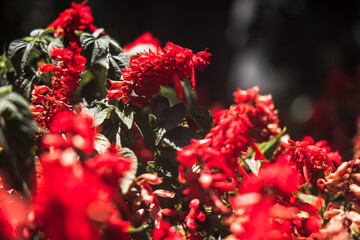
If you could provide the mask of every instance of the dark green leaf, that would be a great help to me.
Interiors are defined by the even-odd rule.
[[[33,68],[27,67],[26,66],[23,70],[22,74],[15,80],[15,85],[14,83],[15,89],[16,91],[20,93],[28,100],[32,99],[31,98],[31,94],[33,83],[36,78],[36,72]]]
[[[187,110],[185,105],[181,103],[179,103],[174,106],[166,110],[163,114],[159,116],[159,126],[166,129],[167,130],[173,129],[175,127],[179,124],[182,123],[187,114]]]
[[[121,178],[121,185],[120,183],[121,190],[123,194],[127,193],[131,184],[134,180],[136,175],[138,163],[138,160],[136,156],[132,150],[128,148],[124,147],[125,148],[122,148],[121,154],[124,156],[126,156],[132,159],[131,169],[130,170],[126,172],[126,174],[122,180]]]
[[[110,53],[112,54],[116,54],[121,52],[124,50],[121,47],[114,39],[110,38]]]
[[[268,141],[263,143],[257,144],[267,160],[271,160],[275,151],[279,145],[280,139],[285,133],[286,132],[286,128],[284,128],[281,133],[277,136]],[[254,155],[255,154],[253,150],[251,149],[248,154],[247,158],[252,158]]]
[[[35,132],[38,128],[33,120],[32,115],[29,109],[29,105],[23,97],[17,93],[13,92],[8,93],[8,87],[2,87],[0,90],[0,135],[1,143],[4,148],[0,155],[0,167],[6,169],[10,176],[14,188],[23,192],[27,190],[25,182],[29,181],[30,174],[34,169],[33,155]]]
[[[117,55],[114,55],[108,54],[108,65],[109,67],[107,77],[109,79],[115,80],[119,80],[121,78],[122,74],[122,70],[126,68],[129,64],[129,60],[126,54],[121,53]]]
[[[150,124],[149,120],[145,114],[141,109],[137,109],[134,117],[134,121],[140,133],[144,140],[146,147],[153,151],[154,150],[155,142],[155,134]]]
[[[97,38],[101,35],[100,34],[104,32],[104,29],[102,28],[100,28],[98,29],[91,34],[96,38]]]
[[[161,86],[160,96],[162,96],[168,99],[170,106],[173,106],[181,101],[179,97],[176,97],[176,93],[174,88],[165,86]]]
[[[164,111],[159,117],[159,127],[158,136],[156,140],[156,145],[158,145],[165,133],[177,127],[180,123],[183,123],[185,116],[186,118],[187,110],[184,104],[180,103],[179,103],[174,106]]]
[[[88,33],[84,33],[80,35],[80,40],[82,47],[82,52],[83,56],[87,58],[86,67],[88,68],[92,65],[104,55],[107,54],[108,46],[109,46],[110,38],[107,36],[100,36],[99,38],[95,38],[92,34]]]
[[[119,122],[114,121],[112,118],[110,119],[105,119],[101,126],[102,127],[102,131],[101,133],[111,142],[115,143],[120,146],[123,146],[121,145],[120,130],[120,126]]]
[[[190,79],[184,78],[184,81],[181,81],[181,85],[183,89],[183,93],[184,101],[187,105],[190,108],[195,105],[196,101],[196,95],[193,90],[192,86],[189,80]]]
[[[190,144],[191,143],[191,139],[201,139],[202,137],[194,131],[188,128],[184,127],[176,127],[176,128],[166,133],[163,138],[164,142],[174,149],[178,150]]]
[[[9,57],[18,75],[21,74],[22,70],[21,66],[22,64],[23,58],[28,45],[28,42],[22,39],[17,39],[19,40],[14,40],[14,41],[10,43],[9,47],[8,52]]]
[[[170,107],[170,105],[168,99],[164,97],[161,97],[157,99],[157,111],[156,116],[160,118],[160,116],[164,115],[165,111],[167,111]]]
[[[191,117],[195,120],[198,125],[202,130],[205,136],[207,134],[214,125],[213,122],[213,117],[211,113],[208,109],[198,106],[191,108],[190,111]]]

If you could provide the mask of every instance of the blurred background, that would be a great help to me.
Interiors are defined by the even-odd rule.
[[[165,0],[149,1],[91,0],[86,4],[91,7],[95,21],[94,25],[103,29],[124,46],[148,30],[164,44],[169,41],[197,52],[207,48],[213,54],[211,64],[203,72],[197,73],[199,104],[211,108],[228,107],[232,102],[232,94],[238,87],[246,89],[256,85],[260,85],[262,94],[272,94],[283,125],[287,127],[292,139],[299,140],[309,133],[317,140],[327,139],[330,145],[346,156],[351,156],[352,139],[356,131],[356,120],[360,110],[360,70],[359,66],[360,34],[360,0],[238,0],[211,1],[193,0],[171,1]],[[58,1],[42,0],[13,0],[0,2],[0,44],[4,50],[12,40],[28,35],[31,30],[37,28],[45,28],[64,10],[70,7],[71,1],[65,0]]]

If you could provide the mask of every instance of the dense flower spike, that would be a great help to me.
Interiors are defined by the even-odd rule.
[[[246,107],[239,105],[233,105],[227,110],[222,110],[217,113],[214,117],[214,123],[215,127],[207,134],[206,138],[212,138],[212,147],[216,149],[226,155],[226,157],[235,158],[239,156],[241,152],[246,152],[249,146],[253,147],[256,154],[256,159],[265,159],[261,152],[256,145],[254,139],[251,138],[249,129],[253,127],[253,126],[246,114]]]
[[[308,185],[312,176],[319,172],[327,174],[335,170],[334,166],[331,160],[341,162],[341,158],[337,152],[330,152],[330,147],[326,146],[326,142],[322,141],[315,143],[311,137],[306,136],[303,141],[299,141],[295,142],[291,140],[289,140],[290,147],[286,149],[286,154],[278,156],[278,161],[285,163],[289,162],[294,165],[298,171],[303,177],[306,181]]]
[[[44,168],[42,174],[44,178],[44,182],[38,190],[34,198],[34,204],[36,221],[37,225],[41,228],[50,239],[100,239],[100,234],[98,228],[91,218],[94,218],[101,223],[109,221],[111,205],[110,197],[111,197],[109,189],[96,178],[89,173],[78,164],[73,165],[75,166],[67,167],[60,166]],[[98,211],[101,215],[95,216]]]
[[[131,166],[132,160],[128,157],[123,156],[119,154],[120,150],[114,144],[108,151],[97,154],[94,158],[86,160],[86,166],[94,172],[107,184],[116,188],[118,185],[120,180],[123,178],[127,171],[129,171]]]
[[[213,191],[220,195],[225,192],[233,190],[237,183],[238,183],[236,171],[237,166],[235,162],[228,161],[221,153],[211,148],[210,147],[211,139],[205,139],[203,140],[193,140],[192,144],[184,148],[178,152],[178,160],[180,161],[179,172],[179,180],[184,183],[190,184],[189,188],[183,192],[187,195],[187,199],[191,199],[200,198],[204,203],[212,204],[214,200],[210,196]],[[212,171],[217,168],[216,172]]]
[[[272,137],[277,136],[281,131],[278,125],[279,121],[277,115],[278,110],[275,110],[271,95],[259,95],[260,89],[257,85],[255,87],[245,90],[238,89],[234,93],[234,101],[240,105],[244,108],[249,119],[253,126],[250,130],[251,137],[257,142],[261,142],[268,141]]]
[[[244,181],[239,194],[230,201],[232,206],[235,211],[232,217],[229,219],[230,229],[233,233],[226,239],[251,239],[255,240],[270,239],[293,239],[291,229],[292,220],[296,219],[297,208],[289,206],[290,200],[299,187],[297,179],[296,172],[293,168],[277,164],[273,164],[264,168],[260,171],[258,176],[253,175]]]
[[[45,135],[42,140],[43,144],[43,152],[40,156],[39,160],[41,167],[38,171],[38,176],[34,199],[35,221],[38,227],[51,239],[102,239],[100,228],[104,224],[109,227],[103,234],[127,240],[130,223],[121,219],[121,215],[116,206],[119,202],[114,200],[121,180],[130,169],[132,162],[130,158],[120,155],[118,147],[113,146],[101,153],[96,154],[95,145],[96,130],[92,126],[93,120],[88,114],[81,112],[77,114],[66,111],[57,114],[50,128],[50,133]]]
[[[80,55],[81,49],[74,41],[67,49],[58,49],[54,48],[50,54],[53,60],[61,62],[59,67],[53,64],[39,63],[40,68],[39,71],[46,73],[52,71],[53,75],[51,84],[52,88],[43,85],[39,86],[34,85],[34,88],[32,92],[32,103],[31,107],[35,120],[44,128],[48,128],[51,126],[51,122],[55,114],[59,112],[71,109],[68,99],[74,97],[73,94],[79,85],[78,82],[81,77],[81,72],[85,70],[86,59]]]
[[[0,227],[1,239],[11,239],[9,240],[23,239],[23,234],[25,226],[27,219],[27,215],[29,211],[27,202],[21,197],[18,193],[11,189],[9,190],[5,189],[3,180],[0,176]]]
[[[65,10],[64,12],[60,13],[60,16],[52,23],[47,27],[55,29],[55,36],[63,36],[69,41],[77,41],[78,37],[76,36],[75,31],[88,31],[93,32],[98,29],[92,24],[94,20],[91,14],[91,10],[88,6],[84,6],[87,1],[85,1],[80,4],[73,3],[71,8]]]
[[[131,59],[131,63],[130,66],[123,70],[123,81],[110,81],[111,85],[107,97],[108,100],[113,100],[121,97],[125,104],[131,102],[137,106],[149,105],[149,102],[154,94],[160,92],[160,86],[169,86],[171,83],[175,88],[176,94],[183,102],[183,92],[181,84],[184,77],[189,79],[194,89],[195,87],[195,71],[198,70],[202,71],[204,67],[209,64],[211,54],[205,51],[195,54],[189,49],[180,47],[170,42],[166,44],[164,50],[158,47],[158,51],[156,54],[150,51],[144,55],[139,55],[139,57]]]
[[[228,211],[221,202],[220,198],[222,194],[228,191],[232,191],[239,185],[238,174],[240,173],[246,178],[247,174],[240,164],[239,160],[239,156],[247,153],[250,146],[255,151],[255,159],[265,159],[262,152],[256,144],[250,133],[253,125],[249,118],[250,114],[254,119],[259,115],[274,116],[273,110],[273,104],[268,108],[260,103],[258,108],[267,110],[257,110],[256,106],[245,104],[241,101],[248,101],[261,96],[257,96],[259,89],[254,88],[244,92],[236,92],[237,95],[236,100],[238,104],[233,105],[228,109],[218,111],[214,117],[214,126],[203,140],[193,140],[191,144],[178,151],[178,160],[180,161],[179,172],[179,180],[184,183],[188,184],[188,188],[184,191],[187,199],[199,199],[205,204],[214,206],[216,210],[225,213]],[[260,131],[260,126],[267,128],[266,123],[258,126]]]

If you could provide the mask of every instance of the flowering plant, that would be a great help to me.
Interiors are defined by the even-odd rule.
[[[261,95],[259,86],[246,90],[238,89],[234,94],[234,105],[214,113],[195,104],[196,71],[203,71],[210,62],[210,53],[206,50],[195,53],[191,50],[168,42],[164,47],[148,32],[124,48],[100,28],[96,27],[89,7],[84,3],[74,3],[46,28],[33,30],[29,36],[13,41],[0,60],[0,165],[0,230],[2,239],[153,239],[157,240],[184,239],[244,239],[255,240],[296,239],[301,240],[358,239],[360,219],[360,159],[343,161],[338,152],[331,149],[324,140],[316,142],[309,135],[302,140],[291,140],[285,129],[280,127],[279,119],[271,95]]]

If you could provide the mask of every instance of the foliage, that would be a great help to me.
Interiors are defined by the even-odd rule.
[[[0,76],[2,86],[0,90],[0,165],[2,169],[0,183],[0,229],[4,239],[252,239],[359,239],[360,164],[358,159],[343,162],[338,152],[331,150],[325,141],[316,142],[309,136],[300,141],[293,141],[279,123],[278,114],[270,95],[261,95],[259,86],[246,90],[238,89],[234,94],[234,104],[212,115],[210,111],[196,104],[194,95],[196,70],[202,71],[210,62],[210,53],[206,50],[197,53],[169,42],[161,49],[159,41],[148,32],[124,49],[102,29],[96,27],[89,7],[83,2],[66,10],[46,29],[33,30],[29,36],[13,41],[0,60]]]

